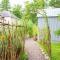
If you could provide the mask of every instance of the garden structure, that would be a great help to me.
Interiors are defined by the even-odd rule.
[[[47,8],[47,9],[43,9],[42,11],[39,11],[41,14],[38,14],[38,27],[39,27],[39,35],[38,35],[38,39],[40,42],[39,44],[42,45],[43,48],[47,53],[50,54],[50,57],[54,58],[50,60],[59,60],[60,58],[58,58],[60,52],[59,51],[60,50],[59,47],[60,46],[59,43],[60,43],[60,36],[59,36],[59,32],[57,33],[58,35],[56,35],[56,31],[60,29],[60,21],[59,21],[60,19],[59,19],[59,15],[60,15],[60,8]],[[44,12],[46,13],[46,16],[44,16]],[[50,36],[50,39],[47,38]],[[43,12],[43,11],[45,11]],[[46,17],[46,16],[48,16]],[[50,50],[52,50],[50,51]],[[42,14],[42,15],[41,15]],[[49,28],[48,28],[49,27]],[[54,46],[55,45],[55,46]],[[57,47],[56,47],[57,46]]]
[[[24,52],[24,37],[25,35],[24,26],[18,25],[18,21],[14,21],[11,23],[8,21],[7,23],[4,16],[0,16],[0,60],[20,60],[21,51],[22,52]],[[7,16],[6,15],[6,17],[7,17]]]

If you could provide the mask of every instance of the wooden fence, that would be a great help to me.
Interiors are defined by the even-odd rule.
[[[24,39],[25,33],[24,26],[18,25],[16,20],[16,24],[11,23],[13,24],[9,24],[9,21],[8,23],[4,23],[4,18],[0,23],[0,60],[18,60],[19,59],[19,55],[21,51],[24,51]]]

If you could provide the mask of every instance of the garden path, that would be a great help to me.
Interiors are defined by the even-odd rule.
[[[46,60],[40,49],[36,43],[33,39],[27,39],[25,42],[25,50],[27,51],[28,55],[28,60]]]

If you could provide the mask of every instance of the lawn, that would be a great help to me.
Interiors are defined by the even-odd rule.
[[[60,42],[52,42],[51,45],[51,60],[60,60]],[[38,42],[39,46],[42,47],[45,52],[48,53],[47,51],[47,49],[48,51],[47,46],[41,44],[41,42]]]
[[[52,43],[51,46],[51,52],[52,50],[51,55],[52,56],[51,60],[60,60],[60,43]]]

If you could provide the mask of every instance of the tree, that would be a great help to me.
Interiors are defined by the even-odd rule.
[[[30,3],[29,1],[26,1],[25,6],[25,12],[27,17],[29,17],[28,21],[29,19],[32,20],[33,23],[37,24],[38,19],[37,18],[37,13],[38,9],[43,9],[44,7],[44,3],[45,5],[44,0],[32,0],[34,1]]]
[[[2,0],[1,5],[2,10],[9,10],[10,8],[9,0]]]
[[[25,6],[25,12],[23,16],[24,19],[23,20],[28,22],[30,19],[32,23],[37,25],[38,24],[38,20],[37,15],[38,9],[43,9],[44,7],[44,3],[45,5],[44,0],[32,0],[34,1],[30,3],[29,1],[26,1]],[[32,26],[31,27],[32,29]],[[30,29],[30,28],[29,27],[29,29]]]
[[[15,5],[17,6],[13,7],[12,12],[14,15],[21,19],[22,17],[22,13],[21,6],[19,5]]]
[[[37,18],[37,13],[38,13],[45,17],[47,27],[48,31],[48,44],[49,42],[48,46],[48,50],[49,48],[48,52],[51,57],[51,38],[49,26],[48,22],[48,18],[45,11],[44,10],[45,4],[44,0],[33,0],[33,2],[32,3],[26,2],[25,9],[25,16],[24,14],[25,19],[23,19],[27,21],[30,20],[35,24],[37,24],[38,19]],[[42,15],[41,12],[38,11],[40,10],[44,13]],[[36,21],[35,19],[36,17]]]
[[[37,14],[38,13],[42,15],[45,19],[43,20],[46,20],[46,23],[48,31],[48,50],[49,48],[48,53],[50,57],[51,55],[51,39],[50,30],[48,22],[48,18],[45,11],[44,12],[45,5],[45,1],[43,0],[33,0],[34,2],[33,3],[33,7],[32,11]],[[43,13],[39,12],[40,9]]]
[[[33,11],[30,9],[33,9],[32,5],[33,4],[27,1],[25,7],[25,15],[26,13],[25,17],[26,16],[29,21],[30,19],[33,23],[37,24],[37,14],[35,13],[30,13]]]
[[[53,7],[60,8],[60,0],[51,0],[49,3],[49,5]]]

